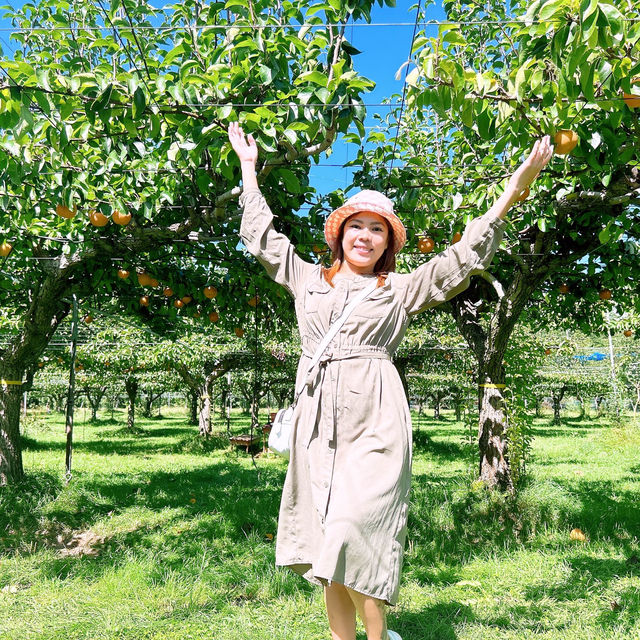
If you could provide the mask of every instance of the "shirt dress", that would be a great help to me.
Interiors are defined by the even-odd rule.
[[[385,283],[355,309],[327,348],[318,365],[307,376],[308,366],[320,341],[354,295],[370,284],[373,275],[347,277],[336,273],[333,287],[324,280],[320,266],[300,259],[287,237],[273,228],[271,211],[259,189],[246,189],[240,200],[243,210],[240,235],[249,252],[255,256],[274,280],[284,286],[294,298],[302,350],[297,372],[296,389],[307,383],[295,408],[292,448],[281,500],[276,543],[276,566],[287,566],[314,584],[339,583],[392,605],[397,603],[407,523],[412,457],[412,436],[410,410],[401,380],[391,359],[406,331],[411,316],[450,299],[468,286],[470,276],[488,267],[500,243],[506,222],[494,216],[484,215],[469,222],[461,240],[410,273],[389,273]]]

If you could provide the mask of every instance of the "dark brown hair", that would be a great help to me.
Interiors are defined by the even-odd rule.
[[[374,266],[373,273],[378,276],[378,281],[377,286],[380,287],[384,285],[387,276],[389,272],[395,271],[396,265],[395,254],[393,250],[394,244],[394,237],[393,230],[390,224],[385,220],[388,231],[388,243],[383,253]],[[340,269],[344,260],[344,255],[342,243],[346,222],[357,213],[354,213],[343,221],[338,234],[337,243],[337,250],[331,254],[332,266],[328,268],[324,266],[322,271],[325,279],[332,287],[334,286],[332,282],[334,276]]]

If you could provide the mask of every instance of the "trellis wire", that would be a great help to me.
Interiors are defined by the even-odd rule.
[[[250,29],[257,30],[276,29],[304,29],[337,28],[344,26],[343,23],[322,22],[314,23],[284,23],[280,24],[242,23],[235,22],[227,24],[207,25],[188,24],[176,25],[136,25],[136,29],[143,31],[160,31],[198,30],[234,30]],[[411,22],[399,22],[353,23],[353,27],[415,27],[439,26],[506,25],[562,24],[566,23],[566,18],[533,19],[517,18],[495,20],[480,19],[476,20],[430,20]],[[98,31],[109,31],[110,27],[104,26],[63,26],[1,27],[0,32],[39,32],[72,31],[76,33]],[[623,17],[618,20],[626,22],[640,22],[640,17]],[[117,25],[122,30],[130,30],[127,26]]]

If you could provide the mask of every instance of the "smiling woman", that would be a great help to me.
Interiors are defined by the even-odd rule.
[[[356,274],[372,273],[377,262],[382,256],[388,245],[389,229],[384,219],[377,214],[364,212],[360,214],[356,214],[347,220],[343,226],[342,246],[344,258],[344,262],[340,272]]]
[[[333,261],[332,267],[324,271],[324,278],[331,284],[336,273],[355,275],[378,274],[378,286],[382,286],[389,272],[395,271],[395,255],[406,243],[406,232],[404,226],[393,210],[393,202],[378,191],[363,190],[353,196],[341,207],[332,212],[325,223],[325,238],[332,251]]]
[[[303,389],[294,408],[290,461],[281,501],[276,542],[276,565],[288,567],[314,584],[323,586],[332,637],[336,640],[356,640],[356,610],[365,624],[368,640],[396,640],[400,637],[386,629],[385,604],[397,604],[407,526],[412,454],[411,418],[405,392],[392,358],[405,333],[411,316],[449,299],[467,287],[471,275],[488,267],[502,238],[505,212],[551,156],[548,140],[535,146],[533,154],[516,174],[505,194],[488,212],[469,223],[461,240],[411,273],[395,273],[395,255],[406,242],[406,229],[394,212],[392,201],[377,191],[362,190],[329,215],[323,232],[334,257],[331,269],[306,262],[297,256],[288,238],[275,230],[271,211],[259,189],[255,172],[258,151],[253,136],[246,137],[237,123],[229,125],[229,139],[241,162],[243,182],[241,238],[248,250],[294,298],[302,345],[295,389]],[[330,328],[351,302],[369,288],[371,292],[346,319],[324,352],[320,347]],[[309,370],[317,352],[323,352],[319,363]]]

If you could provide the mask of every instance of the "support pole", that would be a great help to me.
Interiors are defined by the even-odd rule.
[[[75,386],[75,367],[78,327],[78,314],[77,299],[74,293],[72,297],[73,302],[72,311],[72,327],[71,354],[67,400],[66,415],[66,439],[65,462],[65,478],[68,485],[72,476],[71,470],[72,462],[73,425]]]
[[[609,324],[609,318],[607,315],[607,329],[608,335],[609,349],[611,372],[612,384],[614,392],[614,396],[616,404],[616,415],[619,415],[620,411],[620,405],[617,387],[616,378],[613,345],[611,332]]]

